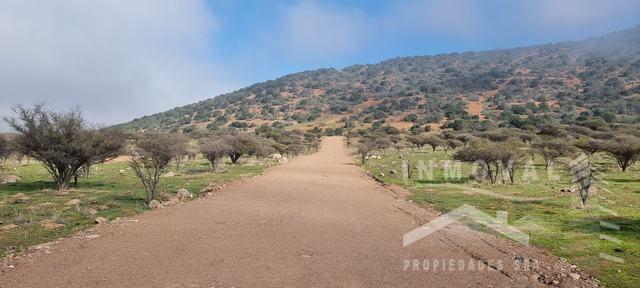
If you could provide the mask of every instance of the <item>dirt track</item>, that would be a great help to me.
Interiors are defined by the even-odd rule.
[[[508,241],[453,225],[406,248],[402,248],[402,236],[436,215],[431,212],[422,210],[404,200],[401,190],[393,191],[381,186],[363,173],[343,147],[342,138],[331,137],[324,140],[321,151],[312,155],[300,157],[287,164],[272,168],[264,175],[230,186],[220,194],[178,206],[154,211],[129,219],[96,228],[94,232],[102,236],[95,239],[67,239],[54,245],[50,254],[41,254],[19,260],[15,268],[1,268],[0,287],[529,287],[546,286],[533,275],[542,275],[548,279],[568,268],[567,264],[536,250],[519,246]],[[516,258],[527,259],[532,257],[538,260],[543,271],[524,271],[514,264]],[[458,261],[480,263],[500,264],[501,271],[470,269],[467,264],[461,270]],[[437,270],[406,268],[405,264],[415,260],[441,263]],[[567,278],[559,278],[561,287],[590,286]],[[452,269],[442,269],[449,260],[456,261]]]

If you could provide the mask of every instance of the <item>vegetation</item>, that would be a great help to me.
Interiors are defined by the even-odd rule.
[[[517,149],[501,149],[499,145],[516,145],[515,142],[496,142],[476,138],[464,146],[457,148],[453,154],[445,152],[442,147],[434,152],[430,149],[402,149],[398,151],[371,150],[369,160],[362,165],[371,175],[383,182],[404,187],[413,192],[412,201],[446,213],[465,204],[469,204],[489,214],[494,214],[498,211],[508,211],[509,224],[531,236],[530,240],[533,245],[545,248],[557,256],[563,257],[595,276],[607,287],[635,287],[640,279],[640,247],[638,240],[640,229],[638,224],[640,197],[637,192],[640,187],[640,170],[632,165],[625,172],[621,172],[614,157],[604,152],[594,153],[576,169],[570,169],[577,164],[559,165],[550,173],[545,172],[546,162],[541,154],[533,153],[533,162],[527,164],[532,147],[517,143],[524,150],[515,157],[521,157],[522,165],[513,165],[514,182],[492,181],[474,176],[474,159],[478,157],[497,162],[493,152],[518,151]],[[452,159],[462,159],[459,177],[451,177]],[[401,173],[390,173],[402,170],[403,160],[408,163],[409,179],[404,179]],[[430,173],[418,173],[422,162],[428,162],[427,167],[433,167]],[[487,232],[491,231],[469,221],[468,226]],[[492,175],[500,175],[495,164],[491,164]],[[575,158],[563,158],[562,163],[572,162]],[[614,226],[601,226],[608,223]],[[612,242],[605,239],[617,239]]]
[[[47,111],[43,105],[37,105],[32,109],[16,106],[14,110],[18,117],[6,119],[7,123],[18,132],[13,144],[20,153],[36,159],[42,163],[58,185],[58,190],[66,190],[71,180],[78,175],[79,171],[83,167],[87,168],[97,163],[103,162],[118,155],[123,145],[123,139],[120,135],[109,130],[96,130],[88,128],[79,111],[75,110],[67,113],[59,113]]]
[[[57,191],[57,184],[48,177],[48,172],[39,162],[18,163],[13,156],[6,164],[8,172],[21,178],[17,183],[0,184],[0,226],[14,224],[18,226],[10,230],[0,231],[0,257],[26,250],[29,246],[52,241],[58,238],[72,235],[94,225],[96,217],[104,217],[111,220],[134,215],[148,210],[145,189],[126,160],[116,160],[93,166],[90,175],[81,181],[78,186],[66,191]],[[168,169],[177,175],[170,177],[162,177],[158,184],[155,199],[161,202],[167,201],[176,196],[176,191],[182,188],[186,188],[197,197],[201,196],[201,190],[211,182],[222,183],[261,174],[267,166],[274,165],[274,161],[265,159],[257,162],[241,160],[237,165],[231,165],[228,158],[222,159],[219,165],[224,165],[224,172],[211,172],[207,159],[200,158],[184,163],[179,174],[173,167]],[[11,198],[22,192],[28,199],[11,203]],[[78,206],[68,206],[68,202],[74,199],[81,200]]]
[[[483,131],[499,128],[516,128],[528,131],[546,129],[546,135],[551,135],[556,125],[570,125],[595,131],[593,135],[605,133],[609,124],[632,125],[640,123],[640,84],[637,80],[640,76],[640,27],[588,40],[493,51],[458,53],[429,56],[394,58],[377,64],[349,66],[343,69],[321,69],[288,75],[274,80],[256,84],[237,91],[161,113],[140,118],[120,126],[133,131],[152,130],[197,133],[208,131],[220,132],[253,131],[264,125],[306,130],[317,127],[336,133],[335,128],[354,129],[369,128],[375,125],[390,126],[419,133],[444,128],[460,131],[466,130]]]
[[[175,145],[175,140],[169,134],[152,134],[144,135],[136,141],[134,150],[131,155],[130,166],[135,174],[140,180],[144,188],[146,196],[145,201],[148,205],[154,199],[157,191],[157,186],[161,176],[168,170],[169,165],[176,155]]]

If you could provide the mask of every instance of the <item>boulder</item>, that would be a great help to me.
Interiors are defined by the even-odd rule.
[[[98,217],[95,219],[95,223],[99,225],[108,223],[109,221],[110,220],[104,217]]]
[[[273,153],[275,154],[271,154],[270,157],[272,159],[278,160],[283,158],[283,156],[282,155],[278,153]]]
[[[76,206],[80,205],[81,201],[82,200],[77,199],[73,199],[69,201],[65,204],[68,206]]]
[[[175,177],[177,174],[174,172],[170,171],[166,173],[162,175],[160,176],[162,177]]]
[[[179,200],[181,201],[185,201],[192,197],[191,193],[186,189],[184,188],[178,190],[176,195]]]
[[[0,176],[0,184],[15,183],[21,180],[18,176],[12,175],[7,175],[5,176]]]
[[[224,185],[218,183],[212,182],[210,183],[200,191],[203,194],[212,193],[216,193],[220,192],[224,189]]]
[[[570,272],[569,277],[575,280],[579,280],[580,279],[580,275],[576,273],[571,273]]]
[[[177,197],[172,197],[168,199],[170,200],[164,201],[162,202],[162,206],[172,206],[176,205],[180,203],[180,199]]]
[[[148,205],[149,208],[152,209],[157,209],[162,208],[162,205],[159,201],[155,200],[151,200],[149,204]]]
[[[0,227],[0,231],[6,231],[11,230],[17,228],[18,228],[18,226],[14,224],[7,224],[9,225],[5,225]]]
[[[65,226],[63,224],[57,223],[54,220],[50,219],[44,219],[46,220],[42,220],[40,223],[42,227],[48,230],[52,230],[60,228]]]
[[[23,193],[18,193],[16,194],[11,196],[8,202],[14,204],[26,203],[31,199]]]

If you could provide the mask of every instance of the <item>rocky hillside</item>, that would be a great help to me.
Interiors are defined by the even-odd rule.
[[[394,58],[377,64],[349,66],[343,69],[321,69],[288,75],[271,81],[260,83],[217,97],[134,120],[120,126],[133,130],[193,131],[198,130],[249,129],[262,125],[280,125],[304,129],[314,127],[363,127],[384,123],[402,129],[423,129],[426,125],[438,130],[442,126],[458,129],[480,129],[492,126],[528,128],[551,122],[576,123],[637,122],[640,114],[640,27],[578,42],[568,42],[502,50],[446,54],[442,55]]]

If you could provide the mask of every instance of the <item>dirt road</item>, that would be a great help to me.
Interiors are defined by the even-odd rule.
[[[545,286],[539,279],[546,281],[557,276],[561,287],[590,286],[558,275],[569,265],[533,249],[523,247],[502,239],[469,230],[459,225],[453,225],[406,248],[402,248],[402,236],[436,215],[431,212],[422,210],[403,199],[402,193],[389,190],[366,176],[344,149],[342,138],[332,137],[324,139],[320,152],[298,158],[287,164],[272,168],[264,175],[230,186],[223,193],[182,205],[149,212],[139,216],[96,228],[95,233],[102,236],[94,239],[66,239],[54,245],[49,253],[21,259],[13,268],[2,267],[0,287],[530,287]],[[540,263],[541,271],[528,270],[514,264],[518,260],[528,263],[531,257]],[[486,264],[496,267],[501,271],[486,268]]]

